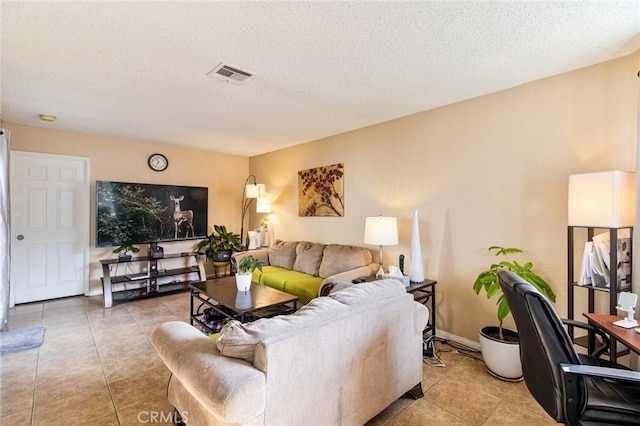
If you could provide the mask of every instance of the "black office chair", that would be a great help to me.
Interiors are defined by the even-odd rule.
[[[596,357],[577,354],[571,340],[555,310],[547,299],[530,284],[511,271],[501,270],[498,274],[501,287],[515,320],[520,342],[520,356],[526,385],[533,396],[546,412],[558,422],[573,425],[640,425],[640,373]]]

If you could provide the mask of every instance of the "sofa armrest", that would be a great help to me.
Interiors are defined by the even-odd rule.
[[[255,258],[260,261],[262,265],[269,265],[269,249],[257,249],[251,250],[238,252],[234,252],[231,257],[231,269],[232,273],[237,271],[237,265],[240,260],[246,256],[251,255]]]
[[[374,276],[380,265],[376,263],[370,263],[372,264],[336,274],[326,278],[322,283],[318,291],[318,296],[326,296],[332,292],[346,287],[355,280],[364,277]]]
[[[266,379],[264,373],[242,360],[222,356],[217,349],[215,342],[187,323],[175,321],[162,324],[153,332],[152,343],[163,362],[189,392],[201,405],[228,422],[241,424],[264,413],[266,405]]]

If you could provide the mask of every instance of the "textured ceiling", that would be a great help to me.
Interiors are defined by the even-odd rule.
[[[623,56],[640,48],[640,1],[560,1],[284,2],[88,2],[1,2],[1,102],[2,120],[7,122],[180,145],[206,150],[250,156],[325,137],[497,91]],[[256,74],[242,84],[227,83],[205,75],[221,62]],[[59,116],[55,123],[41,122],[38,113]]]

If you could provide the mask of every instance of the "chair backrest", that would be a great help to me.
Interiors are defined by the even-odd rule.
[[[563,390],[563,383],[560,363],[580,364],[579,359],[571,340],[555,310],[545,296],[529,283],[513,272],[506,270],[501,270],[498,274],[500,284],[515,321],[519,336],[520,354],[525,382],[532,395],[549,415],[559,422],[564,422],[568,418],[564,408],[566,396]],[[581,379],[577,389],[584,389],[585,384]],[[582,406],[584,402],[580,400],[578,406]]]

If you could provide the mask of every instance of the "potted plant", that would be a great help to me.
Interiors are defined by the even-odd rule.
[[[524,252],[520,249],[511,247],[490,246],[488,250],[498,256],[504,256],[506,260],[491,264],[490,268],[480,273],[473,284],[473,289],[477,295],[484,290],[488,299],[499,294],[497,305],[497,315],[499,323],[499,327],[491,326],[483,327],[480,331],[480,343],[482,355],[488,370],[491,374],[504,380],[516,381],[522,379],[522,369],[519,354],[519,342],[517,332],[502,327],[503,321],[510,314],[510,309],[506,299],[502,293],[498,277],[498,270],[505,268],[517,274],[532,285],[552,302],[557,301],[554,291],[546,281],[533,271],[533,265],[530,261],[523,264],[510,259],[510,255]]]
[[[240,235],[227,230],[226,226],[222,225],[214,225],[214,231],[203,240],[198,243],[197,249],[200,253],[204,248],[204,253],[208,259],[210,259],[215,262],[230,262],[231,254],[234,250],[239,250],[241,247]]]
[[[258,269],[262,273],[262,266],[260,261],[251,255],[245,256],[238,262],[236,276],[236,282],[238,291],[249,291],[252,279],[252,274],[255,269]]]
[[[118,247],[111,252],[118,254],[118,261],[129,261],[132,259],[132,255],[127,253],[139,253],[140,249],[128,243],[122,245]]]

